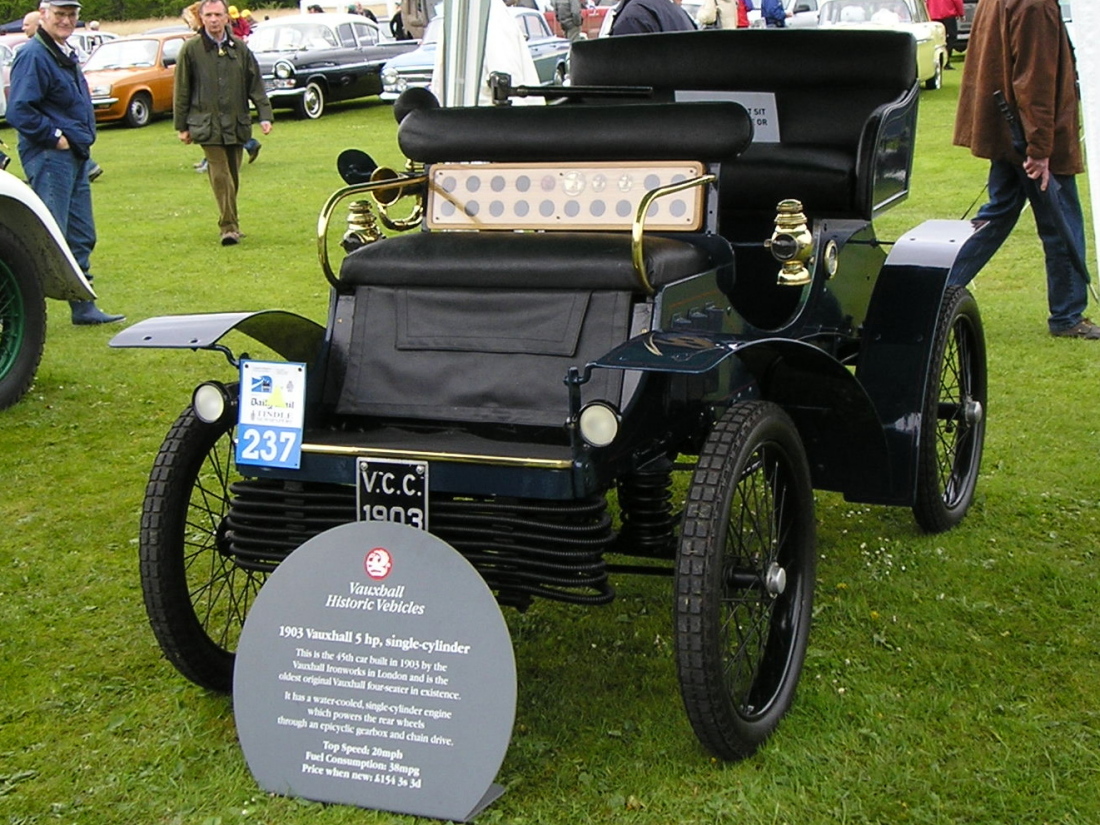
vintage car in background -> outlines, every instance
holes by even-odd
[[[97,123],[123,122],[130,127],[144,127],[156,116],[172,113],[175,65],[182,45],[194,33],[182,32],[156,35],[142,35],[107,41],[97,48],[84,66],[85,77],[89,87]]]
[[[86,63],[87,60],[96,49],[104,43],[119,39],[120,35],[100,30],[94,30],[82,28],[74,32],[67,41],[69,45],[75,48],[80,56],[82,63]]]
[[[512,6],[510,10],[525,39],[541,83],[563,84],[568,76],[569,41],[552,33],[544,17],[534,10]],[[381,96],[383,100],[392,101],[408,88],[426,87],[430,84],[436,60],[438,42],[443,26],[443,17],[436,17],[428,26],[419,48],[389,60],[382,70],[383,90]]]
[[[263,74],[265,89],[274,108],[292,108],[299,117],[313,119],[321,118],[327,102],[352,100],[382,93],[381,69],[389,59],[418,47],[414,41],[395,41],[384,37],[378,25],[364,16],[334,13],[297,15],[277,18],[260,25],[249,38],[249,46],[256,56]]]
[[[16,403],[32,385],[43,352],[46,332],[46,298],[77,300],[93,299],[95,295],[76,263],[56,222],[44,204],[26,184],[7,172],[0,171],[0,411]]]
[[[581,30],[587,39],[593,39],[599,36],[604,19],[608,12],[618,4],[619,0],[597,0],[591,6],[582,1],[581,6],[582,25]],[[542,5],[546,8],[544,14],[550,28],[554,35],[561,37],[565,36],[564,32],[557,20],[556,14],[551,3],[545,1]]]
[[[900,31],[747,29],[579,40],[571,49],[572,86],[544,89],[562,105],[442,107],[426,88],[409,88],[394,105],[404,169],[378,169],[365,152],[345,151],[336,161],[346,183],[322,207],[314,243],[329,291],[326,325],[289,311],[244,311],[150,318],[119,333],[111,346],[208,351],[231,365],[195,388],[152,463],[140,525],[140,572],[147,615],[164,655],[184,676],[209,689],[230,690],[240,629],[265,578],[305,541],[353,521],[391,521],[431,531],[476,568],[501,605],[523,610],[538,598],[579,605],[607,605],[630,575],[664,577],[680,696],[699,741],[716,759],[744,759],[772,734],[794,698],[809,639],[816,574],[815,489],[837,491],[849,501],[908,507],[926,532],[948,530],[966,517],[980,475],[987,391],[984,337],[976,300],[948,279],[958,251],[979,229],[962,220],[933,220],[881,240],[874,219],[908,196],[919,98],[914,39]],[[509,81],[499,75],[490,83],[500,104],[511,103]],[[347,221],[332,226],[342,203]]]
[[[929,18],[924,0],[824,0],[821,5],[818,24],[822,27],[857,29],[887,29],[907,32],[913,36],[917,43],[916,65],[918,78],[926,89],[935,90],[942,86],[943,72],[947,62],[946,33],[943,25]]]
[[[819,0],[783,0],[783,7],[788,16],[786,22],[786,28],[816,27],[819,23]],[[751,27],[765,27],[765,23],[760,13],[760,3],[756,1],[754,10],[748,12]]]

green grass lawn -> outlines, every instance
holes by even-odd
[[[478,821],[488,823],[628,822],[633,823],[1066,823],[1100,823],[1099,483],[1095,392],[1100,385],[1100,343],[1051,339],[1046,332],[1045,280],[1040,245],[1029,215],[974,287],[986,323],[990,376],[987,447],[975,508],[958,530],[932,537],[919,534],[908,511],[849,504],[832,494],[818,494],[820,564],[816,613],[807,664],[793,709],[771,741],[751,761],[716,764],[698,747],[686,720],[675,679],[669,582],[622,579],[614,605],[589,609],[539,603],[526,614],[507,613],[517,654],[519,696],[515,734],[499,778],[509,791]],[[230,699],[193,687],[164,662],[146,622],[138,577],[137,538],[145,482],[154,454],[197,381],[232,375],[218,354],[107,349],[115,328],[73,328],[65,305],[52,302],[46,351],[35,387],[0,422],[0,823],[290,824],[407,822],[411,818],[263,795],[250,777],[237,742]],[[339,185],[334,157],[348,146],[368,149],[386,163],[401,166],[388,106],[333,106],[320,122],[302,123],[280,115],[258,161],[242,170],[240,247],[219,247],[215,206],[205,178],[191,169],[201,152],[179,144],[168,120],[137,131],[103,128],[93,156],[107,171],[93,187],[100,242],[93,261],[102,308],[139,320],[159,314],[278,307],[324,321],[329,290],[317,266],[314,233],[322,201]],[[913,193],[879,224],[886,239],[928,218],[959,218],[979,195],[986,166],[950,144],[959,72],[948,72],[945,90],[923,94]]]

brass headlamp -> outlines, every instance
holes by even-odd
[[[803,286],[812,282],[812,273],[806,265],[814,256],[813,239],[801,202],[795,198],[779,201],[773,235],[765,241],[765,246],[769,248],[774,258],[783,265],[778,275],[777,284],[785,286]]]

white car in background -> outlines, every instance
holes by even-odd
[[[783,0],[784,9],[787,13],[786,28],[817,27],[819,18],[819,0]],[[748,13],[750,27],[765,27],[765,23],[760,13],[760,0],[754,0],[755,9]]]
[[[917,43],[917,76],[927,89],[935,90],[941,87],[944,68],[947,62],[946,31],[941,23],[930,20],[923,0],[825,0],[821,4],[818,25],[823,28],[887,29],[907,32],[913,35]]]

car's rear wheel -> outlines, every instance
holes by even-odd
[[[918,452],[917,491],[913,512],[920,527],[930,533],[948,530],[963,519],[973,500],[983,453],[987,396],[987,369],[983,328],[976,301],[964,287],[948,287],[942,303],[933,343],[928,381],[922,413]]]
[[[135,128],[143,127],[150,122],[152,115],[152,104],[150,96],[144,92],[138,92],[133,95],[128,104],[125,119],[126,124],[130,127]]]
[[[796,427],[785,411],[770,402],[750,402],[733,405],[714,426],[699,456],[686,503],[675,574],[677,663],[682,695],[691,725],[702,744],[716,757],[730,760],[748,757],[772,733],[791,704],[804,660],[810,627],[816,563],[814,506],[808,461]]]
[[[188,679],[211,690],[230,691],[236,648],[247,613],[267,574],[243,569],[228,551],[225,518],[229,508],[231,483],[240,478],[234,465],[233,421],[204,424],[189,407],[174,423],[157,456],[146,490],[139,541],[140,575],[149,622],[165,656]]]
[[[46,309],[44,292],[40,276],[34,265],[34,260],[19,237],[4,227],[0,227],[0,410],[15,404],[31,386],[43,352],[46,330]]]
[[[296,105],[296,115],[301,118],[316,120],[322,116],[325,106],[325,95],[322,86],[315,82],[310,82],[305,88],[303,94],[299,99]]]

